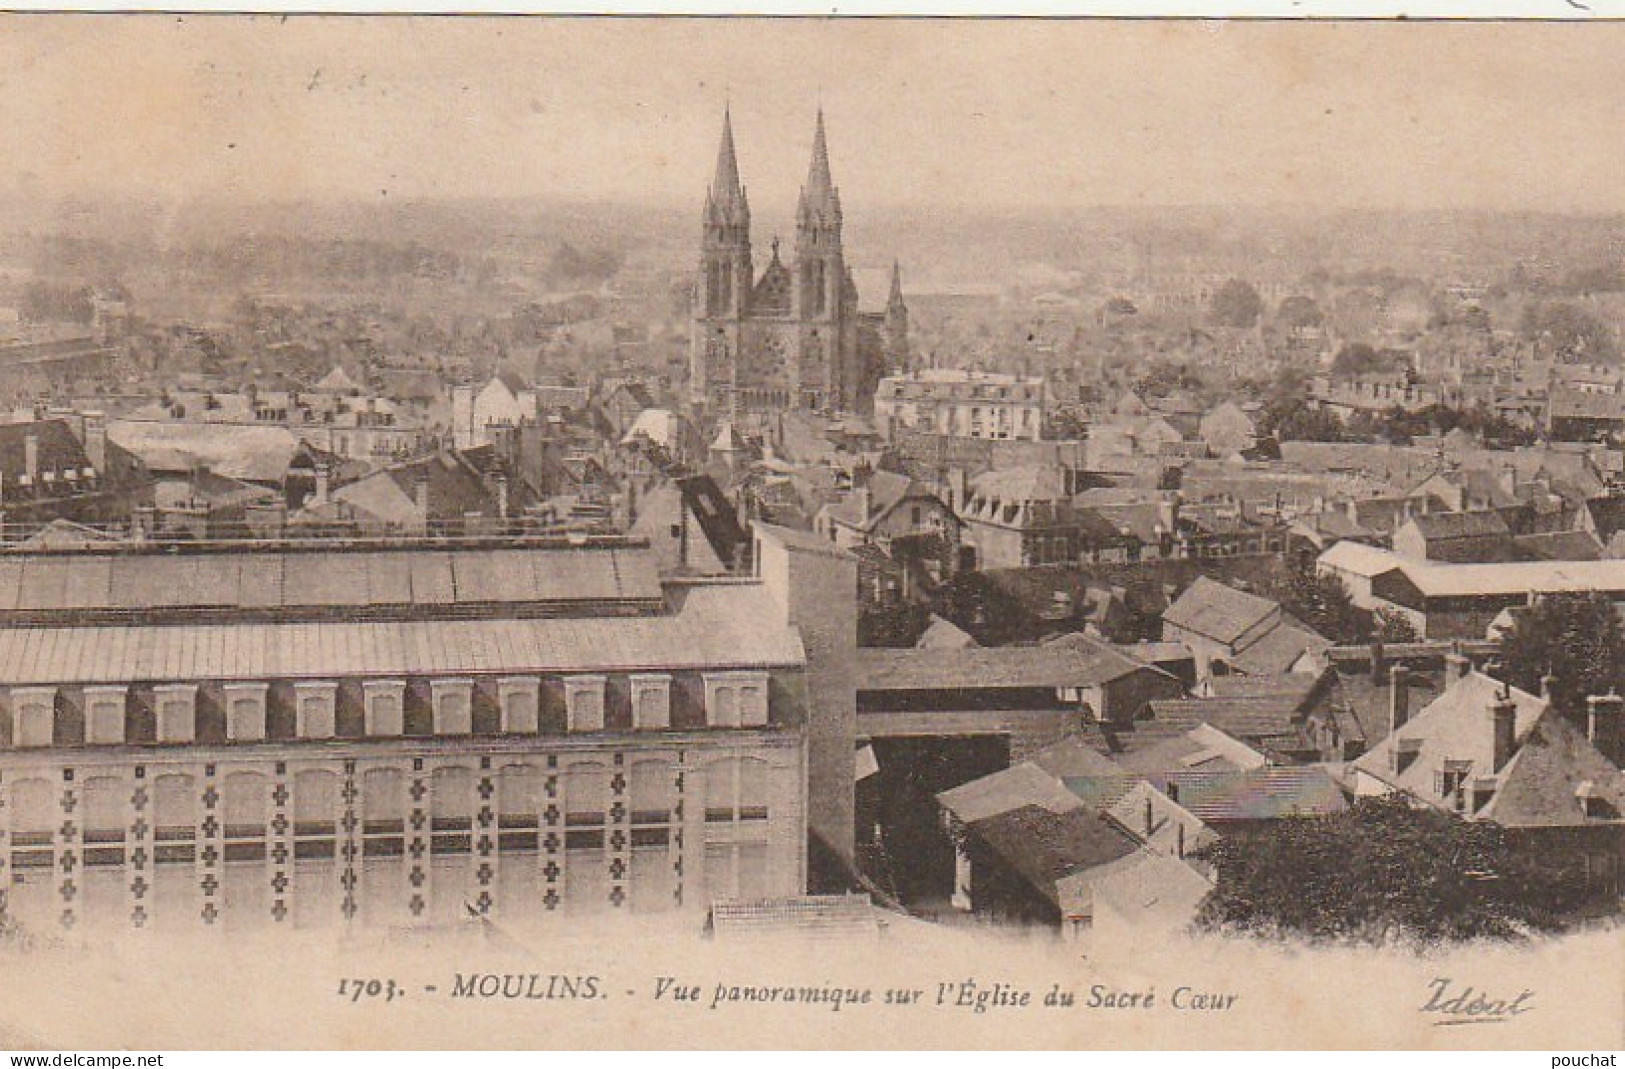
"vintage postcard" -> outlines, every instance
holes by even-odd
[[[8,1049],[793,1047],[1611,1049],[1625,1044],[1625,147],[1624,24],[0,14],[0,1046]]]

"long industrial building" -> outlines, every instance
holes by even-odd
[[[23,929],[417,925],[483,916],[520,920],[611,911],[703,911],[715,900],[799,895],[807,889],[809,749],[850,788],[851,726],[836,719],[823,742],[787,571],[763,579],[661,580],[648,547],[626,539],[584,541],[351,543],[106,548],[0,555],[0,903]]]

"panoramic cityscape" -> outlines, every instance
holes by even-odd
[[[978,45],[1010,78],[984,101],[931,64],[954,64],[954,28],[910,29],[924,71],[859,65],[902,28],[787,25],[764,51],[717,29],[713,72],[641,69],[634,90],[588,92],[579,69],[532,73],[517,57],[592,42],[606,27],[442,27],[411,48],[401,26],[350,25],[393,42],[377,68],[343,64],[308,21],[151,19],[134,28],[140,90],[91,113],[36,89],[1,107],[39,147],[0,188],[0,930],[15,943],[308,929],[545,932],[558,923],[660,925],[724,941],[769,931],[904,940],[910,932],[1016,930],[1068,945],[1180,935],[1386,945],[1536,938],[1616,925],[1625,884],[1625,161],[1569,139],[1620,115],[1601,36],[1532,31],[1527,63],[1472,65],[1459,99],[1410,100],[1432,36],[1473,56],[1472,29],[1417,28],[1372,110],[1341,117],[1363,86],[1344,68],[1388,31],[1306,38],[1300,98],[1263,104],[1235,28],[1166,31],[1229,104],[1132,68],[1143,39],[1081,84],[1045,56],[1017,72],[1026,27],[987,28]],[[629,67],[702,31],[644,26],[621,32]],[[21,24],[20,41],[95,47],[102,28]],[[1161,102],[1128,105],[1114,77]]]

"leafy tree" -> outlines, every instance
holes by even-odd
[[[1385,643],[1409,643],[1419,641],[1421,637],[1410,618],[1397,611],[1387,608],[1379,608],[1374,614],[1372,638]]]
[[[1604,363],[1616,361],[1618,354],[1613,334],[1603,322],[1584,308],[1563,301],[1532,302],[1525,306],[1521,323],[1522,333],[1531,340],[1544,340],[1559,359],[1568,361]]]
[[[1198,928],[1323,942],[1428,944],[1477,938],[1516,939],[1531,931],[1559,929],[1584,895],[1584,878],[1573,864],[1519,845],[1506,830],[1490,822],[1472,822],[1398,794],[1358,799],[1348,811],[1330,816],[1277,819],[1252,834],[1224,838],[1200,852],[1216,868],[1217,882],[1197,913]]]
[[[1366,343],[1351,343],[1343,346],[1334,357],[1332,371],[1335,375],[1347,376],[1396,370],[1393,359],[1384,355]]]
[[[1311,297],[1300,295],[1293,295],[1283,299],[1276,312],[1276,319],[1286,328],[1302,328],[1319,326],[1323,321],[1323,314],[1317,302]]]
[[[1605,594],[1587,593],[1545,595],[1529,608],[1514,613],[1513,627],[1501,633],[1498,652],[1505,678],[1518,687],[1538,694],[1541,678],[1549,672],[1554,677],[1553,696],[1557,708],[1578,721],[1585,715],[1585,697],[1606,692],[1612,688],[1625,690],[1625,637],[1610,599]]]
[[[1220,285],[1213,295],[1210,305],[1210,316],[1214,323],[1220,326],[1245,329],[1255,326],[1263,310],[1263,302],[1256,289],[1248,282],[1238,279],[1230,279]]]
[[[1313,557],[1302,556],[1289,559],[1285,575],[1265,588],[1264,594],[1280,602],[1284,610],[1325,637],[1339,643],[1354,643],[1364,641],[1369,633],[1369,626],[1365,615],[1355,607],[1346,585],[1335,575],[1318,573]]]

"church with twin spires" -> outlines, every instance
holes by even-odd
[[[750,209],[738,167],[730,116],[726,111],[717,165],[704,208],[701,260],[693,294],[690,370],[691,399],[716,411],[791,409],[850,412],[869,411],[877,384],[886,373],[907,367],[908,317],[897,263],[893,264],[890,294],[883,312],[859,312],[857,289],[843,249],[841,201],[831,174],[822,110],[818,111],[810,167],[797,207],[795,240],[788,263],[781,256],[779,238],[771,240],[771,260],[758,277],[753,262]]]

